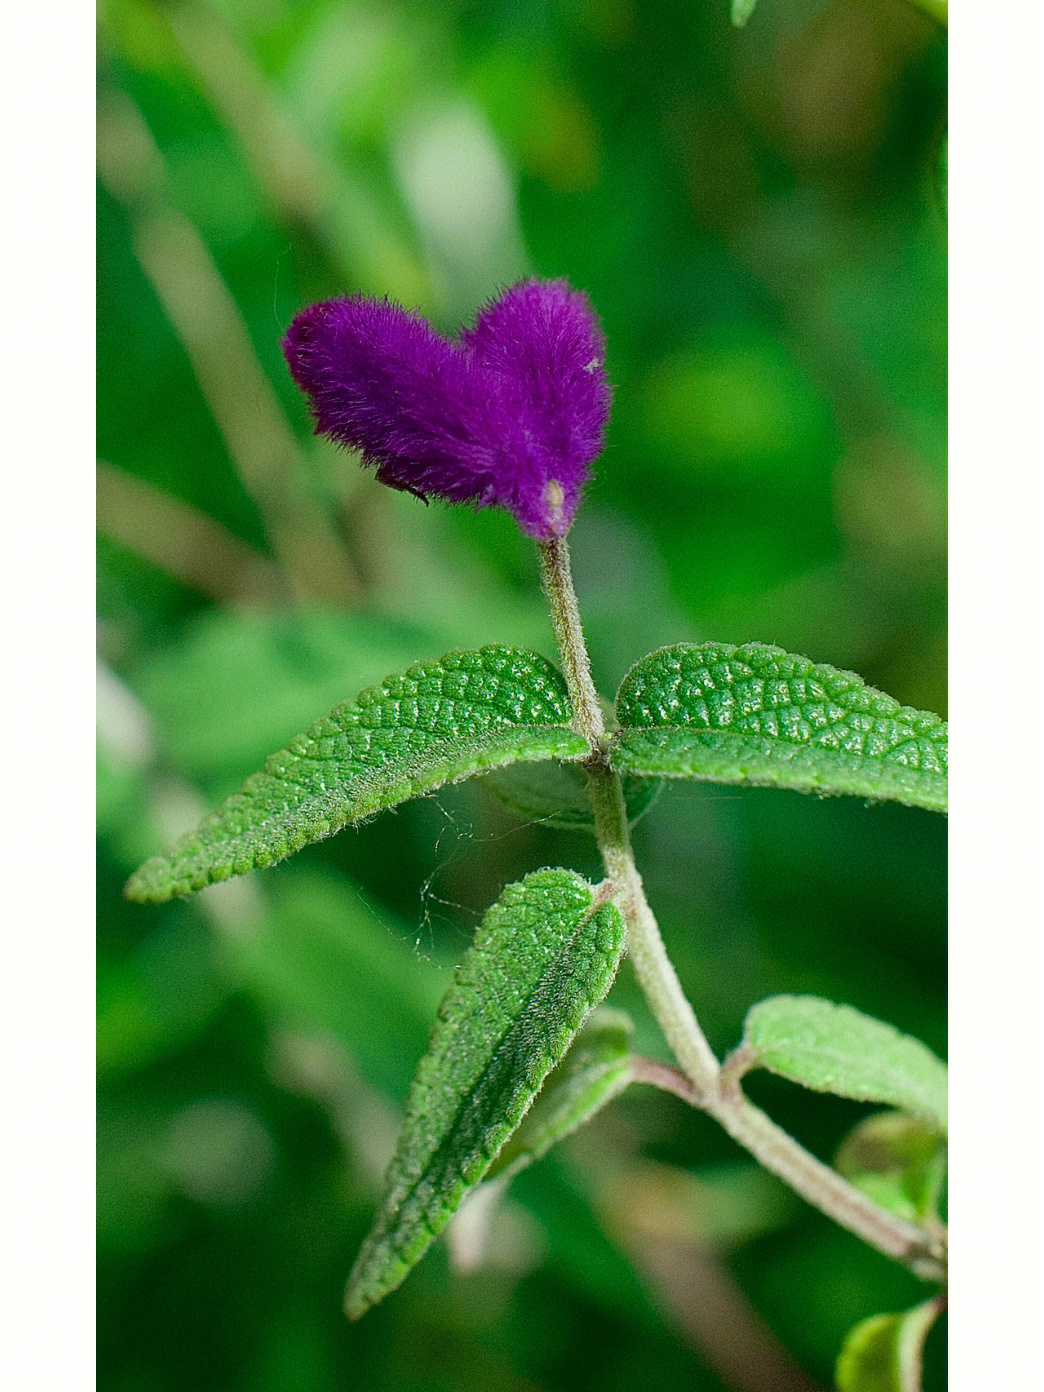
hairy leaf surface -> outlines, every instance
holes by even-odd
[[[764,1068],[811,1089],[854,1099],[886,1104],[927,1119],[945,1133],[947,1122],[947,1068],[924,1044],[889,1025],[865,1015],[855,1009],[810,996],[783,996],[769,998],[750,1009],[744,1026],[744,1045],[750,1052],[750,1066]]]
[[[350,611],[296,609],[211,609],[193,620],[168,647],[152,652],[134,672],[133,687],[151,715],[162,755],[216,802],[231,793],[292,735],[361,689],[409,666],[419,654],[444,651],[452,644],[420,627]]]
[[[593,1006],[609,989],[624,946],[625,928],[620,912],[610,903],[597,904],[592,887],[571,871],[544,869],[507,888],[487,914],[440,1007],[429,1048],[412,1087],[397,1150],[389,1170],[382,1205],[349,1279],[345,1311],[354,1319],[396,1287],[424,1253],[470,1189],[481,1180]]]
[[[861,1322],[850,1331],[838,1360],[835,1377],[839,1392],[921,1392],[924,1343],[942,1308],[941,1298],[935,1297],[903,1313],[879,1315]]]
[[[439,661],[419,663],[341,705],[269,759],[265,767],[165,855],[152,858],[128,881],[127,896],[142,901],[161,901],[250,870],[275,864],[301,847],[404,800],[489,769],[519,761],[579,757],[587,751],[586,742],[568,727],[571,712],[563,678],[546,660],[532,652],[492,644],[477,651],[451,653]]]
[[[570,1050],[550,1075],[518,1128],[497,1156],[487,1175],[489,1179],[515,1173],[539,1159],[556,1144],[581,1126],[631,1083],[630,1044],[633,1026],[628,1016],[620,1011],[604,1008],[595,1012],[574,1041]]]
[[[849,794],[945,811],[947,796],[947,726],[937,715],[904,707],[893,698],[865,684],[858,676],[764,644],[706,644],[678,644],[649,654],[629,669],[617,696],[617,713],[622,729],[611,761],[620,772],[780,787],[822,794]]]

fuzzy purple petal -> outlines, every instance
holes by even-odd
[[[282,344],[294,379],[310,397],[318,432],[361,451],[383,482],[421,494],[508,508],[526,532],[541,539],[569,529],[591,461],[601,449],[610,396],[602,368],[603,342],[586,300],[564,283],[515,285],[483,311],[459,344],[444,338],[419,316],[386,302],[353,297],[313,305],[295,318]]]
[[[526,531],[536,536],[569,530],[592,462],[602,450],[612,395],[604,371],[605,344],[599,323],[585,296],[563,281],[543,282],[532,280],[513,285],[480,312],[473,327],[462,332],[461,341],[478,358],[513,381],[522,413],[518,423],[532,453],[539,454],[538,477],[520,479],[512,510]],[[552,480],[563,493],[557,517],[549,513],[547,486]]]
[[[310,398],[318,432],[362,452],[366,463],[376,465],[381,481],[422,494],[438,494],[453,501],[482,500],[491,493],[500,459],[489,447],[486,371],[419,317],[387,302],[354,297],[315,304],[294,318],[282,345],[294,379]]]

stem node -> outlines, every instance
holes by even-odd
[[[628,951],[644,995],[683,1071],[647,1058],[631,1060],[635,1079],[663,1087],[710,1115],[765,1168],[774,1173],[811,1204],[885,1254],[903,1262],[925,1280],[945,1280],[945,1240],[910,1223],[873,1202],[829,1166],[820,1161],[746,1098],[739,1082],[755,1061],[752,1050],[740,1045],[721,1065],[712,1051],[670,961],[634,861],[621,779],[608,763],[605,719],[594,687],[564,537],[539,544],[543,582],[574,713],[574,726],[590,743],[591,753],[583,761],[606,878],[598,890],[616,899],[628,926]]]

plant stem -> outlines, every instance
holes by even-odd
[[[882,1252],[907,1264],[924,1279],[943,1280],[945,1242],[880,1207],[804,1148],[743,1095],[736,1071],[723,1071],[700,1026],[668,956],[633,857],[622,784],[608,760],[609,740],[593,680],[572,579],[567,545],[563,537],[539,544],[543,581],[578,731],[590,740],[591,753],[585,762],[597,836],[607,876],[628,926],[628,950],[646,1000],[693,1089],[690,1095],[676,1085],[668,1088],[714,1117],[741,1146],[814,1206]],[[642,1080],[664,1087],[664,1080],[655,1067],[646,1067]]]
[[[574,711],[577,730],[588,739],[593,748],[600,747],[605,736],[605,722],[591,673],[590,664],[571,572],[570,556],[565,538],[556,537],[538,545],[543,586],[548,602],[552,625],[564,668],[564,672]]]

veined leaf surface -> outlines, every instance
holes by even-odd
[[[947,1066],[919,1041],[852,1008],[810,996],[774,996],[754,1006],[746,1017],[743,1046],[749,1051],[749,1067],[762,1067],[808,1088],[858,1100],[882,1103],[925,1118],[945,1133],[947,1124]]]
[[[788,788],[821,794],[849,794],[945,811],[947,798],[947,726],[939,716],[902,706],[893,698],[865,684],[858,676],[764,644],[706,644],[679,644],[650,653],[631,668],[621,684],[616,703],[621,732],[611,761],[620,772]]]
[[[574,1041],[570,1050],[550,1075],[518,1128],[498,1154],[487,1175],[489,1179],[516,1173],[542,1157],[556,1144],[584,1124],[607,1103],[625,1089],[633,1079],[630,1058],[630,1045],[633,1026],[628,1016],[620,1011],[605,1008],[595,1011]]]
[[[924,1344],[932,1326],[943,1308],[942,1298],[935,1297],[903,1313],[878,1315],[863,1321],[850,1331],[838,1360],[835,1377],[839,1392],[921,1392]]]
[[[383,1203],[350,1277],[345,1299],[348,1317],[357,1318],[397,1286],[425,1252],[470,1189],[481,1180],[503,1144],[518,1125],[550,1071],[560,1061],[588,1012],[609,990],[625,942],[625,925],[612,903],[598,904],[591,886],[571,871],[544,869],[507,888],[487,914],[442,1003],[428,1049],[411,1090],[397,1151],[389,1170]]]
[[[161,901],[250,870],[275,864],[301,847],[404,800],[489,769],[520,761],[580,757],[587,751],[587,742],[568,727],[571,711],[563,678],[545,659],[532,652],[492,644],[476,651],[451,653],[439,661],[419,663],[341,705],[269,759],[265,767],[166,854],[152,858],[128,881],[127,896],[142,901]]]

